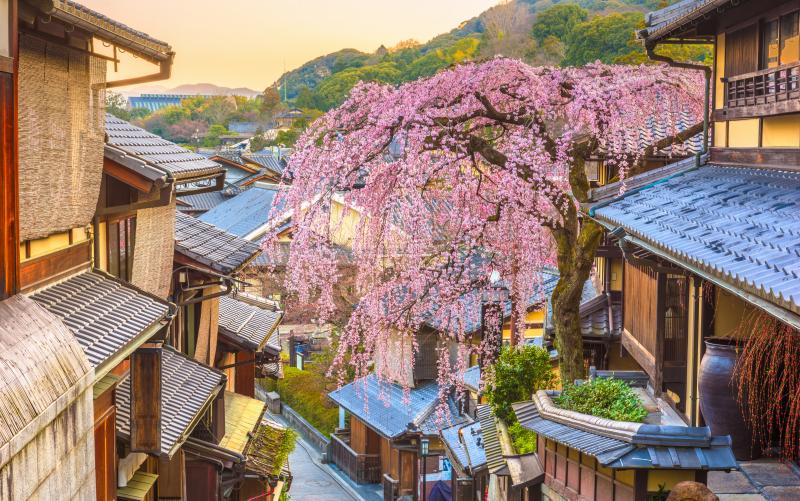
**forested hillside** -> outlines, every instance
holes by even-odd
[[[346,49],[315,59],[283,75],[275,84],[280,90],[281,96],[293,101],[299,107],[327,110],[341,103],[351,87],[361,80],[396,84],[431,75],[441,69],[466,60],[478,60],[500,54],[525,60],[533,64],[560,65],[580,65],[597,60],[609,63],[641,63],[647,60],[640,45],[634,38],[634,31],[644,24],[644,13],[669,4],[663,0],[580,0],[576,1],[530,0],[514,0],[494,7],[447,33],[436,37],[424,44],[408,40],[388,49],[382,46],[372,54]],[[681,50],[680,59],[702,60],[709,56],[708,50]]]
[[[110,93],[109,110],[173,141],[214,147],[220,145],[220,138],[230,133],[228,128],[233,121],[259,122],[269,126],[277,114],[292,107],[300,107],[312,118],[340,104],[358,81],[375,81],[390,84],[397,84],[432,75],[442,69],[461,62],[484,59],[499,55],[517,58],[534,65],[581,65],[598,60],[607,63],[632,64],[649,63],[640,42],[635,39],[635,31],[643,26],[645,12],[667,5],[656,0],[512,0],[498,5],[425,43],[407,39],[390,48],[382,46],[370,54],[353,49],[344,49],[315,59],[285,74],[256,98],[229,97],[193,98],[150,115],[147,109],[125,110],[123,102]],[[679,60],[710,61],[710,48],[675,46],[658,49]],[[279,131],[274,139],[261,139],[257,144],[292,144],[309,122],[305,120],[295,122],[292,129]]]

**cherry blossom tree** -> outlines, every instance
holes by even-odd
[[[302,301],[315,302],[323,317],[333,312],[333,285],[338,281],[334,235],[349,230],[360,300],[342,333],[337,363],[347,354],[358,375],[367,373],[375,356],[387,352],[399,338],[418,350],[415,334],[421,324],[435,321],[444,335],[459,343],[457,362],[442,349],[439,372],[444,381],[465,368],[470,351],[494,349],[484,343],[475,349],[467,337],[469,318],[474,319],[476,303],[490,290],[490,276],[499,274],[515,299],[538,295],[541,269],[555,265],[561,274],[551,301],[562,380],[570,381],[584,376],[579,307],[583,285],[591,273],[595,251],[602,238],[602,229],[589,218],[581,218],[580,203],[588,201],[589,188],[584,161],[600,153],[625,176],[646,154],[691,136],[677,131],[641,152],[639,133],[652,121],[687,112],[700,121],[702,80],[696,73],[662,66],[611,66],[596,64],[578,68],[542,68],[499,57],[485,62],[461,65],[427,78],[396,87],[371,83],[359,83],[342,105],[317,120],[299,140],[288,167],[294,181],[283,196],[282,210],[291,212],[295,227],[287,269],[288,285]],[[338,200],[357,211],[356,222],[334,209]],[[526,300],[516,300],[514,317],[524,323]],[[376,365],[381,377],[393,378],[391,364]]]

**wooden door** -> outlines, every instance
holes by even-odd
[[[111,402],[111,391],[107,391],[108,401],[104,401],[103,396],[95,400],[95,422],[94,429],[95,451],[96,495],[97,501],[113,501],[116,496],[117,475],[116,468],[117,461],[115,429],[116,407]]]
[[[201,460],[187,460],[185,464],[186,472],[186,499],[194,501],[215,501],[221,498],[219,490],[220,486],[219,478],[219,474],[215,465]]]

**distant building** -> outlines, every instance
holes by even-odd
[[[145,108],[152,113],[168,106],[176,105],[180,105],[183,99],[195,97],[209,97],[211,96],[180,94],[142,94],[139,96],[132,96],[128,98],[129,108]]]

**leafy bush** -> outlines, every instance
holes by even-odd
[[[531,345],[527,346],[514,347],[508,346],[503,348],[494,367],[494,376],[492,384],[487,388],[485,395],[495,415],[509,424],[514,422],[515,418],[511,407],[511,403],[530,399],[534,392],[543,389],[552,388],[556,379],[550,360],[550,353],[543,348]]]
[[[572,385],[565,388],[555,400],[555,404],[565,409],[599,417],[621,421],[638,422],[643,422],[648,414],[638,397],[628,384],[621,380],[610,378],[597,378],[589,382],[579,385]]]
[[[322,377],[316,372],[302,370],[292,367],[284,367],[284,378],[275,381],[271,379],[261,379],[260,384],[268,391],[275,391],[280,395],[281,400],[301,415],[318,430],[328,437],[338,425],[338,409],[327,397],[329,381]]]
[[[537,445],[537,437],[536,433],[521,426],[517,420],[507,428],[517,454],[524,454],[536,452]]]

